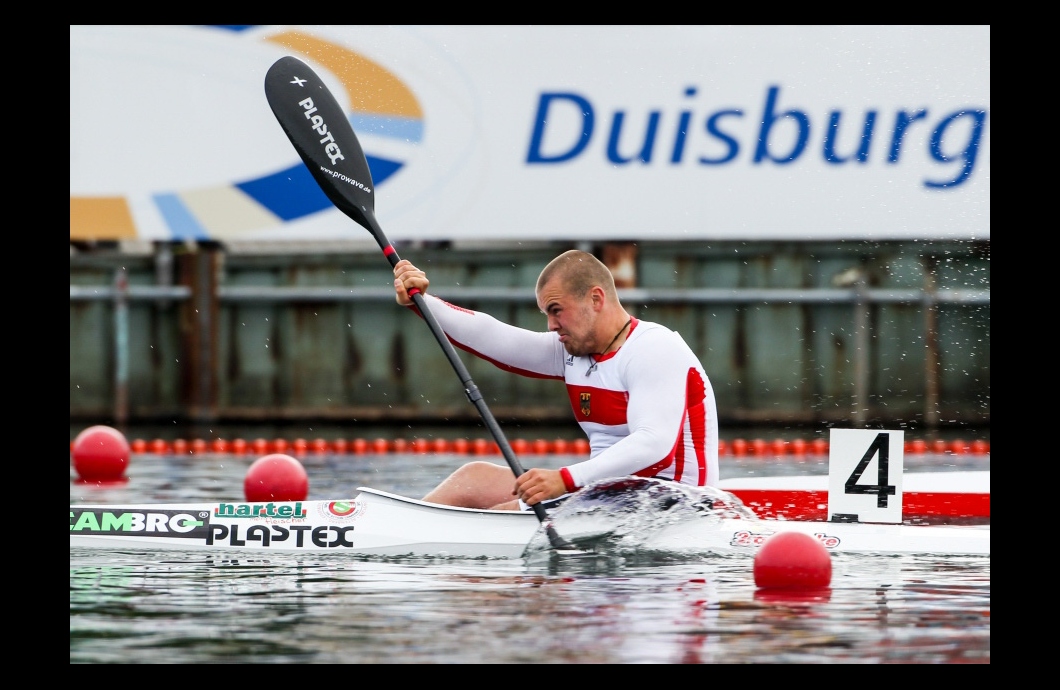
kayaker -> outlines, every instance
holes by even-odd
[[[700,361],[678,333],[662,325],[633,317],[620,303],[611,270],[591,253],[570,249],[546,264],[536,283],[537,304],[547,320],[547,332],[538,332],[506,324],[490,315],[456,306],[427,293],[430,282],[424,272],[405,259],[394,265],[396,303],[418,312],[407,291],[415,288],[422,292],[432,314],[455,345],[504,369],[527,377],[564,379],[574,413],[590,444],[590,458],[559,469],[530,468],[517,478],[509,467],[478,460],[463,465],[424,497],[425,501],[461,507],[517,510],[559,498],[599,479],[626,476],[657,477],[698,486],[715,486],[718,481],[718,431],[716,402],[710,382]]]

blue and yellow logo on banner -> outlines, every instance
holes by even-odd
[[[174,240],[231,238],[243,231],[277,229],[333,207],[292,148],[292,165],[252,177],[211,186],[153,190],[147,197]],[[330,71],[341,83],[351,107],[348,116],[356,133],[416,144],[423,140],[424,120],[422,107],[408,86],[382,65],[348,48],[294,29],[264,36],[265,40]],[[72,188],[70,202],[70,239],[113,240],[139,236],[129,198],[121,195],[78,195]],[[382,185],[405,165],[405,161],[364,151],[376,187]],[[202,30],[240,32],[252,27],[242,26],[202,27]]]

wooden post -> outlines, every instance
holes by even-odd
[[[122,431],[128,421],[129,353],[129,326],[128,281],[126,269],[120,266],[115,272],[113,284],[114,290],[113,316],[114,322],[114,406],[113,413],[115,426]]]
[[[866,293],[866,277],[863,271],[859,271],[854,287],[856,296],[854,304],[854,341],[855,345],[854,360],[854,406],[852,421],[855,426],[864,426],[868,419],[869,391],[869,360],[871,337],[869,329],[870,309]]]
[[[188,245],[177,258],[179,283],[190,288],[192,297],[182,304],[180,321],[181,353],[181,400],[191,421],[207,423],[217,418],[217,347],[219,318],[218,275],[220,250],[212,245]]]
[[[925,396],[924,419],[925,427],[933,431],[938,428],[940,415],[939,408],[940,391],[939,374],[940,364],[938,334],[938,309],[936,297],[936,282],[937,260],[933,257],[927,257],[925,269],[924,301],[925,339]]]

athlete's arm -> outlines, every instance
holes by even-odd
[[[403,258],[394,265],[394,284],[397,303],[412,309],[422,317],[410,296],[410,291],[420,292],[433,316],[454,345],[494,364],[500,368],[527,376],[542,378],[562,378],[564,350],[556,334],[549,332],[535,332],[508,325],[487,314],[458,307],[428,294],[429,281],[424,272]]]
[[[541,378],[562,378],[565,350],[554,332],[536,332],[507,324],[486,313],[473,311],[454,305],[432,295],[423,294],[429,309],[454,345],[490,362],[503,369],[526,376]]]

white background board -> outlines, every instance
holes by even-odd
[[[283,169],[298,160],[267,106],[261,84],[273,61],[292,52],[267,39],[281,32],[299,32],[375,62],[409,90],[422,108],[422,139],[405,141],[359,133],[365,153],[399,160],[403,168],[378,186],[377,217],[391,240],[990,239],[990,26],[340,26],[222,27],[201,26],[71,26],[71,197],[116,196],[128,200],[139,238],[169,239],[173,231],[158,208],[157,195],[192,196],[201,204],[241,203],[219,189]],[[291,221],[231,223],[206,230],[224,240],[333,240],[358,231],[334,208]],[[341,76],[316,66],[345,107]],[[653,116],[657,122],[650,157],[641,156]],[[901,118],[908,118],[896,161],[891,159]],[[870,112],[875,115],[871,137],[863,129]],[[829,131],[833,133],[834,161],[828,161]],[[219,218],[238,218],[238,210],[216,212]]]
[[[830,429],[829,467],[828,521],[837,515],[854,515],[858,522],[901,523],[903,498],[904,432],[857,429],[834,429]],[[860,493],[868,487],[878,487],[874,493]],[[885,486],[894,494],[882,492],[879,488]],[[881,492],[886,500],[880,500]],[[861,474],[858,478],[854,478],[855,473]]]

